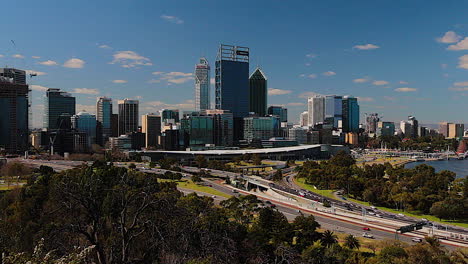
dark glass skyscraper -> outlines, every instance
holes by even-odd
[[[111,130],[111,120],[113,112],[112,107],[112,99],[110,98],[103,97],[99,97],[97,101],[97,109],[96,114],[97,121],[100,125],[102,132],[102,137],[101,141],[103,145],[104,144],[108,141],[108,138],[112,135]]]
[[[218,53],[215,65],[215,109],[229,110],[233,114],[234,120],[234,141],[240,140],[243,136],[243,117],[247,117],[249,110],[249,48],[244,47],[221,44]]]
[[[268,107],[268,114],[271,115],[275,115],[279,117],[281,123],[282,122],[287,122],[288,120],[288,115],[287,108],[285,108],[281,106],[272,106]]]
[[[49,88],[46,93],[44,104],[44,110],[43,127],[49,129],[56,129],[60,127],[59,121],[59,117],[63,114],[67,114],[71,116],[75,114],[76,99],[70,94],[66,92],[60,91],[60,89],[54,88]]]
[[[29,131],[28,126],[28,117],[29,109],[28,94],[29,90],[27,84],[15,83],[14,78],[8,77],[0,77],[0,148],[4,149],[8,152],[20,152],[28,149],[28,136]]]
[[[123,99],[118,101],[118,112],[119,110],[118,119],[118,127],[119,135],[123,135],[129,133],[138,131],[139,117],[139,100]]]
[[[343,132],[359,132],[359,107],[357,99],[358,98],[346,96],[342,98],[342,109],[343,113],[342,120],[342,128]]]
[[[258,67],[252,74],[249,79],[249,88],[250,92],[249,107],[249,112],[253,112],[260,116],[265,116],[267,107],[267,79],[265,75]]]

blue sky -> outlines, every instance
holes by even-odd
[[[42,124],[43,87],[57,87],[74,93],[78,103],[77,110],[95,111],[96,96],[109,96],[115,100],[135,97],[141,101],[140,113],[153,112],[162,108],[175,107],[188,110],[193,108],[193,67],[200,56],[206,56],[213,67],[219,43],[247,46],[251,48],[251,72],[259,64],[269,79],[269,104],[282,104],[288,107],[290,121],[297,121],[299,113],[306,110],[306,98],[311,93],[352,95],[360,98],[361,113],[379,112],[388,121],[398,121],[414,114],[422,123],[435,123],[443,121],[467,122],[468,76],[468,1],[300,1],[264,0],[246,1],[195,0],[147,1],[140,0],[60,1],[37,1],[11,1],[7,12],[3,12],[1,20],[3,29],[0,39],[0,64],[36,71],[40,74],[29,81],[33,90],[33,117],[35,127]]]

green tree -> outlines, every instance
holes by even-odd
[[[262,160],[260,156],[261,155],[255,154],[253,155],[252,156],[252,161],[254,165],[260,165],[262,164]]]
[[[334,244],[338,243],[337,237],[332,231],[328,230],[326,230],[322,235],[321,241],[322,245],[328,248]]]
[[[313,215],[306,216],[302,215],[296,217],[292,225],[293,230],[297,248],[300,251],[312,245],[316,241],[320,240],[321,234],[316,230],[321,226],[315,219]]]
[[[136,165],[134,163],[130,163],[128,167],[130,169],[136,169]]]
[[[283,176],[282,171],[281,169],[277,169],[277,170],[274,174],[272,178],[273,181],[278,182],[283,180]]]
[[[358,239],[354,236],[350,234],[351,235],[349,235],[345,237],[345,241],[344,245],[350,249],[359,249],[360,247],[360,243]]]
[[[202,182],[202,178],[198,175],[195,174],[191,176],[191,180],[195,183],[197,183]]]
[[[197,155],[195,158],[195,162],[196,162],[198,167],[201,168],[206,168],[208,166],[208,162],[205,157],[206,156],[201,155]]]

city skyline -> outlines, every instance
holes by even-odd
[[[352,5],[343,1],[339,3],[347,13],[321,3],[305,3],[290,7],[282,3],[239,5],[234,8],[239,12],[231,13],[222,8],[228,4],[211,1],[198,5],[188,2],[181,8],[172,3],[131,4],[121,0],[112,11],[106,9],[107,2],[98,3],[96,9],[77,15],[87,7],[77,3],[60,3],[54,6],[48,1],[37,3],[27,1],[14,5],[6,17],[7,22],[25,29],[0,36],[2,45],[0,63],[19,69],[32,70],[39,75],[27,80],[33,90],[32,97],[33,127],[41,127],[45,88],[59,88],[76,96],[77,103],[76,112],[84,110],[96,115],[96,97],[107,96],[115,101],[126,98],[141,100],[140,113],[150,113],[165,108],[176,108],[182,110],[194,110],[194,83],[193,66],[202,55],[214,63],[218,44],[225,43],[250,47],[251,54],[249,74],[259,65],[269,78],[269,105],[283,105],[289,109],[289,121],[298,122],[299,114],[307,109],[307,98],[313,93],[351,95],[359,98],[362,121],[365,113],[377,112],[384,115],[384,120],[397,122],[413,114],[423,124],[436,124],[443,121],[467,123],[464,113],[468,84],[466,58],[468,27],[462,10],[466,10],[466,4],[429,3],[423,6],[413,3],[399,3],[375,4],[367,1]],[[261,15],[253,29],[249,20],[241,21],[240,11]],[[92,16],[91,21],[83,22],[93,30],[84,32],[72,24]],[[69,20],[60,19],[57,24],[58,14],[70,13]],[[26,19],[20,21],[14,14],[24,11]],[[129,17],[123,20],[118,11],[127,10]],[[49,9],[47,16],[33,10]],[[219,23],[213,23],[220,14],[225,19]],[[118,20],[124,28],[112,28]],[[214,102],[214,85],[212,85],[211,101]],[[37,33],[29,25],[34,20]],[[354,24],[346,25],[352,15]],[[268,15],[258,14],[261,7]],[[272,20],[273,17],[282,17],[281,21]],[[275,28],[274,32],[259,29]],[[194,44],[186,45],[187,40]]]

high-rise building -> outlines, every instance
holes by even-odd
[[[237,142],[242,139],[243,133],[243,118],[248,116],[249,110],[249,48],[245,47],[220,44],[215,65],[216,66],[215,75],[215,109],[229,110],[233,114],[234,120],[234,141]]]
[[[206,110],[206,115],[213,116],[213,143],[217,146],[233,146],[233,115],[227,110],[221,110],[215,109],[217,110]]]
[[[255,71],[250,75],[249,82],[250,95],[249,104],[249,112],[253,112],[259,116],[265,116],[267,108],[267,77],[258,66]]]
[[[408,116],[408,123],[409,123],[411,127],[410,130],[410,134],[409,136],[413,138],[418,137],[418,120],[413,116]]]
[[[157,147],[158,143],[158,139],[161,134],[161,118],[159,115],[151,114],[147,114],[142,116],[142,132],[146,134],[145,135],[146,148],[153,147]]]
[[[107,142],[109,137],[112,136],[112,116],[113,112],[112,107],[112,99],[110,98],[104,97],[100,97],[97,99],[96,108],[96,115],[97,121],[101,130],[102,139],[100,139],[103,145]]]
[[[210,67],[208,62],[206,58],[200,58],[199,62],[195,67],[195,109],[198,111],[203,110],[210,109]]]
[[[376,134],[378,136],[393,136],[395,133],[395,126],[394,122],[389,122],[381,121],[377,123],[377,127]]]
[[[308,121],[309,123],[308,111],[305,111],[300,114],[299,123],[299,125],[303,127],[305,126],[309,126],[309,125]]]
[[[379,116],[378,118],[378,113],[369,113],[371,114],[366,114],[366,119],[365,132],[369,134],[373,134],[376,133],[377,129],[377,125],[380,120]]]
[[[448,125],[448,134],[447,138],[453,138],[458,139],[463,137],[464,135],[464,124],[460,124],[450,123]]]
[[[448,132],[449,124],[451,123],[445,122],[441,122],[440,124],[439,122],[439,127],[438,132],[444,136],[444,137],[448,137]]]
[[[268,115],[275,115],[279,117],[280,118],[280,122],[287,122],[288,120],[288,113],[287,108],[285,108],[281,106],[271,106],[269,107],[268,108]]]
[[[323,123],[324,122],[325,112],[325,98],[321,96],[317,95],[314,96],[309,98],[308,99],[308,110],[309,126],[314,126],[319,123]]]
[[[50,88],[46,91],[46,95],[44,99],[44,110],[43,127],[49,129],[57,129],[60,125],[59,120],[59,116],[63,114],[67,114],[71,116],[75,114],[76,99],[69,93],[62,91],[56,88]]]
[[[26,83],[26,71],[13,68],[0,68],[0,77],[11,78],[15,84],[21,84],[25,85]]]
[[[139,100],[123,99],[118,101],[118,126],[119,134],[122,135],[129,133],[138,131],[139,107]]]
[[[166,124],[172,124],[174,125],[180,121],[179,110],[177,109],[164,109],[160,111],[161,115],[161,121]]]
[[[349,96],[344,96],[342,100],[342,126],[343,132],[359,132],[359,116],[360,114],[358,102],[357,98]]]
[[[204,146],[207,144],[213,144],[213,138],[214,131],[213,116],[205,115],[199,112],[185,112],[181,121],[181,132],[183,133],[184,141],[184,146]]]
[[[400,122],[400,126],[401,134],[405,137],[411,137],[412,130],[411,128],[411,124],[408,122],[404,120],[403,120],[401,121]]]
[[[301,127],[294,127],[289,129],[289,134],[288,138],[291,140],[295,140],[296,141],[300,144],[306,144],[307,142],[307,135],[308,129]]]
[[[96,131],[97,123],[96,116],[89,113],[83,111],[71,117],[72,128],[80,132],[82,132],[86,133],[88,146],[90,146],[95,143],[96,143]]]
[[[8,152],[20,152],[28,149],[29,133],[29,122],[28,118],[29,112],[29,89],[26,84],[16,83],[14,81],[11,77],[0,77],[0,148],[4,149]]]
[[[280,121],[278,116],[271,116],[267,117],[244,117],[244,138],[249,143],[255,140],[267,140],[278,135],[280,127]]]
[[[343,119],[342,118],[342,96],[332,95],[327,95],[325,98],[325,114],[324,121],[329,123],[333,125],[334,128],[338,128],[338,122]]]
[[[111,137],[118,137],[119,131],[118,126],[119,128],[119,125],[118,114],[112,114],[111,117]]]

